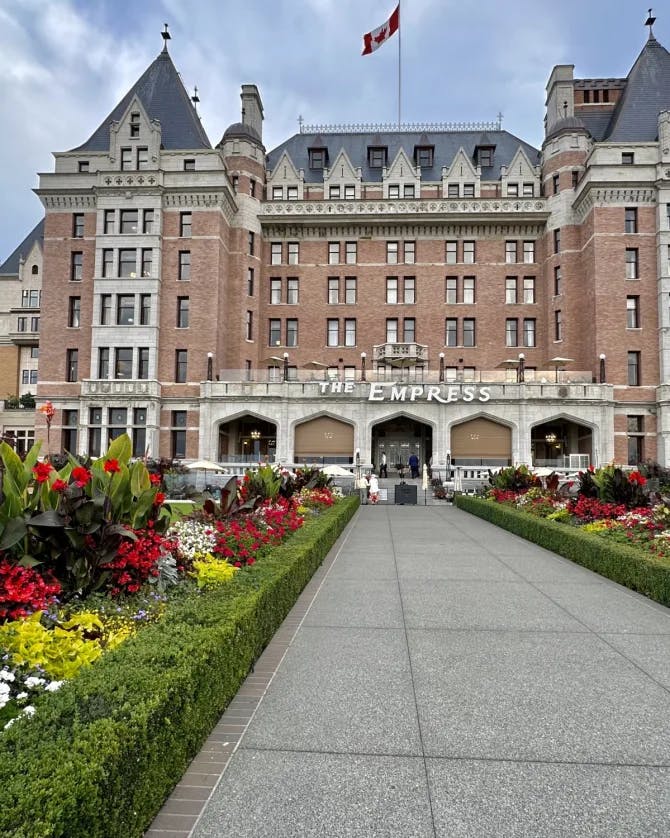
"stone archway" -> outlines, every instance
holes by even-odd
[[[294,462],[299,463],[352,463],[354,446],[354,428],[352,424],[327,415],[322,415],[307,420],[296,425],[294,432]]]
[[[409,456],[414,454],[418,457],[420,468],[431,460],[433,446],[432,425],[402,414],[375,423],[372,428],[371,452],[373,466],[378,469],[382,453],[386,454],[387,468],[390,472],[393,468],[407,474]]]
[[[227,421],[220,422],[218,428],[218,436],[217,457],[220,462],[253,462],[264,461],[273,462],[275,458],[277,434],[277,427],[274,423],[251,414],[241,414]]]
[[[558,467],[576,469],[587,468],[593,461],[593,428],[563,416],[557,416],[531,428],[531,442],[532,464],[537,467]]]
[[[479,466],[483,465],[504,466],[511,464],[512,460],[512,429],[506,425],[488,418],[479,416],[451,426],[450,452],[452,464],[466,466]]]

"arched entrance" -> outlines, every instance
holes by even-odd
[[[257,462],[261,460],[274,461],[276,449],[276,424],[249,414],[247,414],[219,424],[218,441],[218,461],[223,462]]]
[[[510,427],[484,417],[479,417],[454,425],[451,430],[450,450],[452,463],[461,466],[476,466],[485,465],[506,466],[512,463],[512,432]]]
[[[429,462],[432,456],[432,426],[405,416],[398,416],[374,425],[372,432],[372,458],[373,466],[377,469],[380,462],[382,453],[386,453],[388,471],[402,466],[406,471],[409,458],[412,454],[416,454],[419,460],[420,467]]]
[[[352,425],[329,416],[319,416],[298,424],[295,429],[294,458],[295,463],[353,463],[354,429]]]
[[[532,462],[535,467],[587,468],[593,461],[593,436],[591,428],[585,426],[566,418],[558,417],[533,427],[531,431],[531,442]]]

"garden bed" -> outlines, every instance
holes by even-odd
[[[657,557],[634,547],[609,541],[596,534],[582,531],[576,527],[538,517],[494,501],[460,494],[455,497],[456,506],[539,545],[667,606],[670,606],[670,560],[666,557]]]
[[[7,729],[0,741],[0,834],[9,838],[125,838],[140,837],[238,689],[246,675],[357,508],[358,497],[350,497],[321,513],[251,568],[240,570],[229,584],[176,598],[167,604],[164,617],[101,658],[40,703],[36,715]]]

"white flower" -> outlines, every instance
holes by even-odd
[[[15,680],[15,675],[11,672],[3,668],[0,672],[0,680],[12,682]]]
[[[22,713],[23,715],[32,716],[36,713],[36,709],[33,705],[28,705],[23,709]]]
[[[45,691],[54,692],[58,690],[62,685],[64,681],[52,681],[45,686]]]
[[[28,697],[28,693],[26,692],[22,692],[18,694],[17,693],[16,700],[20,700],[24,699]]]
[[[46,683],[45,679],[34,676],[30,676],[24,680],[25,686],[31,689]]]

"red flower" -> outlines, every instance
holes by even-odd
[[[120,472],[120,467],[117,459],[109,459],[105,460],[104,467],[104,471],[107,473],[115,473]]]
[[[158,506],[164,503],[165,499],[165,494],[161,492],[157,492],[154,498],[154,505]]]
[[[151,473],[153,474],[150,474],[150,481],[152,485],[160,485],[161,483],[161,476],[158,474]]]
[[[76,486],[80,487],[84,487],[90,481],[92,476],[89,470],[83,466],[79,466],[74,468],[72,472],[72,477]]]
[[[67,483],[61,479],[57,479],[51,486],[52,491],[60,492],[64,492],[68,487]]]
[[[52,465],[47,462],[42,463],[38,463],[34,466],[32,470],[35,477],[36,482],[43,483],[47,481],[50,473],[53,469]]]

